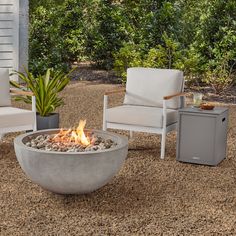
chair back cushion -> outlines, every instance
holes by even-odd
[[[124,104],[129,105],[153,106],[156,107],[163,107],[163,97],[166,96],[175,94],[183,91],[184,85],[183,72],[178,70],[168,69],[144,68],[128,68],[127,73],[126,93],[125,95]],[[179,97],[167,100],[167,108],[174,109],[178,109],[181,105]]]
[[[10,92],[9,75],[9,71],[8,69],[0,68],[0,107],[3,106],[10,106],[11,104]]]

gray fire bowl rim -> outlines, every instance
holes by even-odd
[[[53,151],[41,150],[26,146],[24,142],[23,143],[23,139],[29,136],[42,133],[43,134],[52,133],[60,131],[60,129],[47,129],[45,130],[35,131],[27,133],[22,134],[17,136],[14,140],[14,144],[16,144],[24,147],[24,149],[25,149],[41,153],[48,153],[52,154],[61,155],[69,154],[70,156],[75,155],[81,154],[85,155],[89,155],[97,153],[97,154],[106,152],[110,152],[121,149],[127,146],[128,144],[128,138],[125,136],[115,133],[107,131],[92,129],[85,129],[85,131],[93,132],[96,134],[106,134],[117,139],[118,138],[120,142],[114,147],[112,148],[94,151],[80,152],[63,152]]]

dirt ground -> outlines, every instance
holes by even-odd
[[[20,235],[24,236],[31,235],[120,235],[220,235],[236,235],[236,116],[236,105],[228,104],[230,111],[230,118],[228,134],[228,144],[227,159],[220,163],[217,167],[213,167],[180,163],[175,160],[176,144],[176,134],[172,133],[167,136],[166,151],[166,160],[160,160],[160,139],[158,135],[135,133],[134,139],[129,141],[129,149],[128,156],[120,172],[114,177],[110,183],[95,192],[85,195],[72,195],[66,196],[54,194],[44,190],[29,180],[22,171],[16,159],[12,141],[17,134],[7,135],[0,143],[0,235]],[[73,82],[61,93],[65,98],[65,105],[59,109],[61,127],[70,127],[76,125],[80,119],[87,118],[87,128],[102,129],[102,117],[103,95],[105,91],[119,87],[120,85],[81,81],[83,82]],[[123,100],[119,94],[110,99],[110,106],[118,104]]]
[[[82,62],[84,63],[80,63],[73,65],[77,67],[77,68],[71,75],[72,81],[92,81],[105,83],[120,84],[122,79],[116,76],[114,71],[108,71],[96,68],[92,66],[90,62]],[[236,104],[236,86],[231,87],[224,91],[221,91],[221,94],[215,94],[213,88],[210,86],[202,86],[202,87],[191,85],[186,81],[185,84],[185,91],[190,92],[200,92],[204,94],[204,100],[207,101],[211,101],[230,104]]]

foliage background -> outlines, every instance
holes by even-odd
[[[139,66],[165,68],[175,68],[184,70],[188,84],[210,84],[216,92],[220,92],[236,83],[236,7],[235,0],[197,0],[135,0],[66,0],[62,1],[54,0],[31,0],[30,7],[30,69],[34,74],[42,73],[49,67],[67,70],[72,62],[88,60],[94,62],[96,66],[109,70],[114,69],[119,77],[125,82],[126,68],[132,66]]]

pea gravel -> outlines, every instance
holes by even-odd
[[[112,148],[116,146],[118,144],[109,139],[105,139],[99,136],[92,134],[89,135],[90,144],[86,146],[80,143],[72,142],[74,141],[69,141],[65,142],[65,141],[54,140],[56,134],[57,135],[59,134],[57,133],[49,135],[45,134],[34,137],[29,136],[27,142],[25,142],[25,145],[32,148],[41,150],[63,152],[87,152],[103,150]],[[71,137],[69,133],[68,138],[68,139]]]
[[[23,173],[16,159],[12,141],[17,134],[8,134],[0,144],[0,236],[11,235],[56,235],[60,236],[69,235],[186,235],[236,235],[236,109],[235,105],[228,105],[230,109],[230,120],[228,136],[228,151],[227,158],[218,167],[212,167],[179,163],[175,159],[175,133],[169,134],[167,138],[166,150],[166,160],[160,160],[160,137],[155,135],[135,133],[134,138],[129,141],[129,151],[127,159],[119,174],[107,185],[95,192],[87,195],[73,195],[67,196],[54,194],[46,191],[30,181]],[[69,85],[62,94],[65,98],[65,106],[59,109],[62,127],[76,126],[80,119],[87,119],[87,128],[93,128],[100,129],[102,125],[102,117],[103,95],[104,91],[119,87],[119,85],[102,84],[94,82],[74,82]],[[120,95],[116,95],[109,101],[113,106],[121,101]]]

